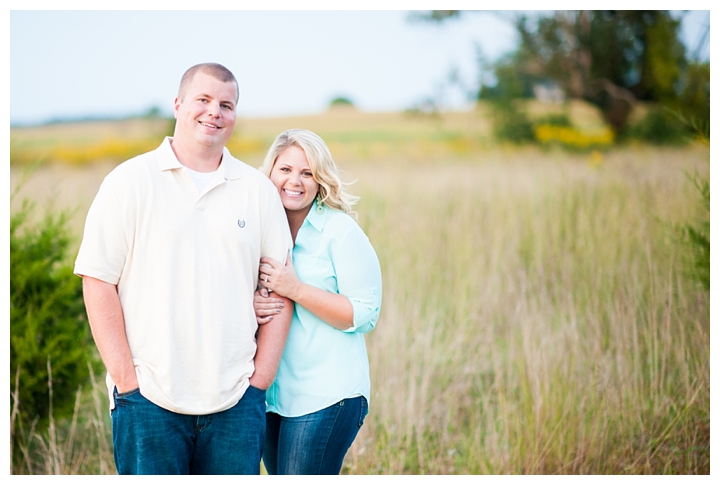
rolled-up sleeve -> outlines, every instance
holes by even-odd
[[[382,282],[380,265],[376,254],[368,238],[358,225],[351,229],[333,250],[332,261],[337,279],[338,293],[348,298],[353,308],[353,326],[345,330],[346,333],[368,333],[376,326],[380,311],[382,299]]]

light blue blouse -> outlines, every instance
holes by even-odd
[[[267,410],[288,417],[295,417],[321,410],[346,398],[361,395],[370,401],[369,363],[363,334],[372,330],[378,320],[382,294],[381,270],[377,256],[367,237],[353,218],[345,213],[325,207],[323,213],[319,214],[314,203],[297,235],[292,255],[295,270],[301,281],[327,291],[342,294],[349,299],[353,307],[353,326],[343,332],[325,323],[300,305],[296,304],[288,338],[275,380],[266,393]]]

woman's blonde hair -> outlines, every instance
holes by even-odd
[[[283,151],[291,146],[295,146],[303,150],[307,158],[313,177],[319,186],[318,195],[318,207],[322,204],[334,209],[342,211],[356,218],[356,214],[351,208],[360,198],[351,194],[345,188],[347,184],[342,182],[339,175],[339,171],[325,142],[316,134],[310,131],[301,129],[290,129],[277,136],[270,148],[259,170],[269,177],[273,167],[277,159]]]

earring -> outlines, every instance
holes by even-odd
[[[318,214],[323,214],[324,212],[324,208],[320,193],[319,191],[316,197],[316,210]]]

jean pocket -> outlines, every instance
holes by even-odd
[[[126,406],[130,405],[135,401],[137,397],[142,398],[139,388],[136,388],[122,393],[118,393],[117,388],[114,388],[113,395],[115,403],[115,407],[122,406]]]
[[[364,420],[367,415],[369,411],[368,403],[366,398],[364,396],[360,396],[360,409],[358,427],[359,429],[364,424]]]
[[[139,393],[139,387],[133,389],[122,393],[117,392],[117,387],[115,387],[114,390],[114,395],[117,397],[125,397],[130,396],[136,393]]]
[[[265,395],[267,391],[260,388],[256,387],[252,385],[249,385],[248,390],[252,389],[253,390],[258,393]]]
[[[264,412],[266,400],[266,395],[267,391],[252,385],[249,385],[242,398],[240,399],[247,403],[254,403],[263,408],[263,412]]]

